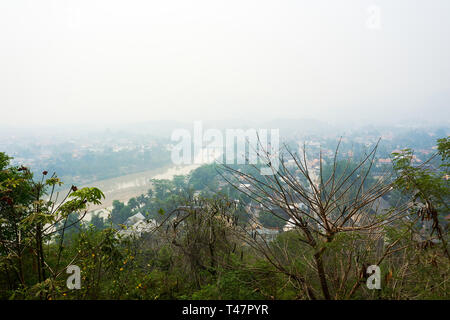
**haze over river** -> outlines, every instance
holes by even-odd
[[[118,200],[122,202],[127,203],[132,198],[146,193],[152,186],[151,179],[172,179],[176,175],[186,175],[197,168],[206,163],[211,163],[222,154],[213,154],[205,148],[200,154],[195,157],[193,164],[179,166],[171,164],[165,167],[122,176],[114,178],[96,181],[90,183],[82,187],[90,186],[99,188],[105,194],[105,198],[100,205],[90,207],[90,212],[86,215],[85,220],[89,220],[92,213],[97,212],[104,216],[108,215],[108,210],[112,209],[112,204],[114,200]]]

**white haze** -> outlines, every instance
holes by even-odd
[[[0,2],[0,126],[95,124],[99,126],[146,121],[170,120],[181,121],[227,119],[315,118],[332,122],[345,120],[368,123],[392,123],[404,121],[448,123],[450,94],[450,0],[390,0],[365,1],[233,0],[222,1],[210,0],[123,1],[107,0],[47,0],[33,1],[15,0]],[[381,20],[380,29],[367,29],[368,7],[374,4],[380,8]]]

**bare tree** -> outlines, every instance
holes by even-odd
[[[365,264],[370,253],[370,259],[379,258],[369,264],[377,264],[393,251],[397,243],[393,242],[386,246],[383,245],[384,228],[409,215],[408,206],[387,209],[382,206],[382,197],[392,189],[392,179],[389,172],[384,172],[377,179],[373,179],[370,173],[374,166],[378,143],[356,162],[350,156],[345,162],[339,159],[339,142],[330,163],[325,171],[323,154],[320,150],[318,165],[314,168],[308,158],[305,145],[299,154],[284,146],[283,152],[276,155],[278,162],[273,161],[274,156],[260,146],[258,152],[259,159],[272,170],[272,175],[260,175],[258,166],[249,164],[250,169],[245,172],[224,164],[221,173],[222,177],[249,197],[257,207],[286,222],[295,238],[305,247],[305,252],[291,251],[288,241],[271,243],[252,227],[248,227],[241,234],[246,242],[261,253],[278,271],[285,274],[298,283],[301,290],[300,296],[315,299],[321,296],[326,299],[351,297],[365,277]],[[316,279],[311,278],[306,272],[292,266],[293,260],[303,256],[303,263],[315,272]],[[325,255],[333,244],[342,242],[345,234],[354,236],[347,238],[347,247],[329,253],[326,260]],[[327,270],[327,262],[331,264],[333,254],[340,253],[336,262],[340,267],[339,273],[335,268]],[[347,287],[351,277],[355,284]],[[316,290],[314,285],[318,281],[320,290]],[[310,252],[310,259],[305,255]],[[349,278],[351,272],[356,274]],[[332,283],[334,290],[329,287]]]
[[[214,276],[220,266],[228,265],[232,254],[236,252],[238,246],[232,230],[236,227],[236,216],[234,213],[236,209],[236,203],[221,197],[216,197],[209,199],[198,199],[189,201],[185,206],[180,206],[167,214],[165,218],[152,232],[161,243],[160,245],[168,245],[172,247],[176,253],[177,259],[181,260],[187,274],[191,274],[199,289],[203,283],[201,273],[206,272]]]

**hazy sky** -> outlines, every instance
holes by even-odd
[[[172,118],[182,121],[255,117],[259,119],[282,118],[322,118],[330,121],[346,118],[366,121],[401,118],[406,113],[408,119],[448,121],[450,96],[450,1],[446,0],[357,0],[351,1],[249,0],[167,0],[163,1],[113,0],[15,0],[0,2],[0,125],[97,122],[103,123],[146,121]],[[380,14],[379,26],[376,17],[376,7]]]

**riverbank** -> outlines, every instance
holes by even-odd
[[[132,198],[146,193],[152,186],[151,179],[167,179],[171,180],[176,175],[186,175],[200,166],[199,164],[191,164],[193,165],[177,166],[169,166],[157,169],[135,173],[115,178],[91,182],[88,186],[99,188],[105,194],[105,198],[100,205],[91,206],[88,213],[85,218],[85,220],[90,220],[91,215],[94,213],[100,213],[101,216],[106,216],[112,208],[112,204],[114,200],[118,200],[122,202],[127,203]],[[79,186],[83,188],[87,186]]]

